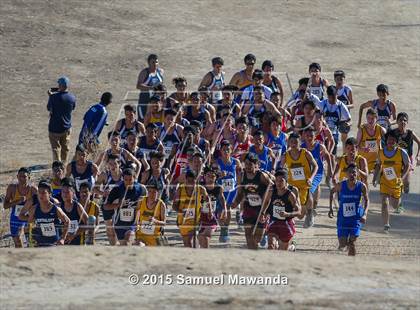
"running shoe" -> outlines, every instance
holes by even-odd
[[[260,242],[260,246],[263,248],[265,248],[267,245],[268,240],[268,236],[266,235],[264,235]]]
[[[384,233],[388,234],[390,231],[390,225],[384,225]]]
[[[396,214],[400,214],[404,212],[405,210],[403,206],[402,205],[401,203],[397,208],[398,209],[395,209],[394,213]]]
[[[288,249],[288,251],[294,252],[296,251],[296,247],[297,245],[296,241],[293,240],[289,246]]]

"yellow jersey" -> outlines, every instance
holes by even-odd
[[[139,208],[138,212],[139,224],[138,230],[136,235],[139,240],[141,237],[150,236],[158,237],[161,231],[161,227],[156,225],[155,223],[151,223],[151,218],[155,218],[157,220],[162,221],[163,219],[161,216],[161,210],[163,202],[160,198],[152,210],[147,207],[147,196],[139,202]]]
[[[402,179],[401,181],[403,166],[403,161],[402,150],[398,147],[395,153],[392,157],[387,157],[384,153],[384,149],[380,150],[379,154],[379,158],[381,163],[380,191],[381,193],[390,195],[397,199],[399,199],[401,195],[402,185]]]
[[[151,123],[159,125],[159,124],[163,124],[164,120],[164,113],[162,110],[160,113],[160,117],[155,117],[151,112],[150,123]]]
[[[375,130],[373,136],[369,135],[367,131],[366,125],[362,125],[361,130],[361,138],[360,145],[359,154],[366,159],[368,166],[368,171],[371,172],[374,170],[375,164],[378,157],[378,153],[381,148],[381,126],[375,123]]]
[[[347,179],[347,174],[346,170],[350,163],[347,162],[347,155],[343,155],[338,158],[339,168],[339,182],[343,181],[343,180]],[[363,157],[362,156],[358,154],[355,158],[355,162],[354,162],[359,170],[361,170],[361,162],[363,159]],[[358,178],[358,180],[361,180],[361,176],[359,173]]]
[[[191,196],[187,194],[186,188],[186,184],[181,184],[180,188],[179,207],[177,221],[180,229],[181,235],[187,235],[194,230],[194,224],[199,226],[200,218],[200,214],[202,197],[201,192],[201,186],[196,187]]]
[[[288,169],[288,183],[301,189],[308,189],[309,187],[306,181],[310,178],[311,174],[310,164],[306,156],[308,151],[305,149],[301,149],[298,157],[295,161],[292,157],[289,149],[285,155],[285,164]]]

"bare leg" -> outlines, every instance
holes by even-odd
[[[114,227],[113,228],[113,223],[112,219],[105,221],[106,228],[106,232],[110,245],[116,245],[117,241],[117,239]]]
[[[348,246],[348,255],[351,256],[355,256],[356,254],[356,250],[355,243],[357,239],[357,237],[355,236],[351,236],[349,237]]]
[[[384,194],[381,193],[382,205],[382,217],[384,225],[389,225],[389,202],[388,195]]]
[[[272,233],[268,234],[268,249],[270,250],[274,250],[278,248],[278,243],[277,236],[274,234],[270,234]]]

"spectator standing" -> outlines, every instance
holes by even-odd
[[[69,150],[69,145],[72,125],[71,122],[72,112],[76,106],[76,99],[74,95],[68,91],[70,81],[68,77],[62,76],[57,80],[58,88],[53,88],[48,91],[49,97],[47,109],[50,113],[50,118],[48,127],[49,133],[49,138],[53,155],[53,161],[59,161],[66,162]]]

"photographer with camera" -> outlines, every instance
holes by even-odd
[[[62,76],[57,80],[58,87],[48,90],[49,100],[48,99],[47,109],[50,113],[50,118],[48,127],[49,133],[49,138],[53,155],[53,161],[59,161],[66,162],[69,150],[70,137],[72,124],[71,123],[72,112],[76,106],[76,99],[74,95],[68,91],[70,81],[68,77]]]

